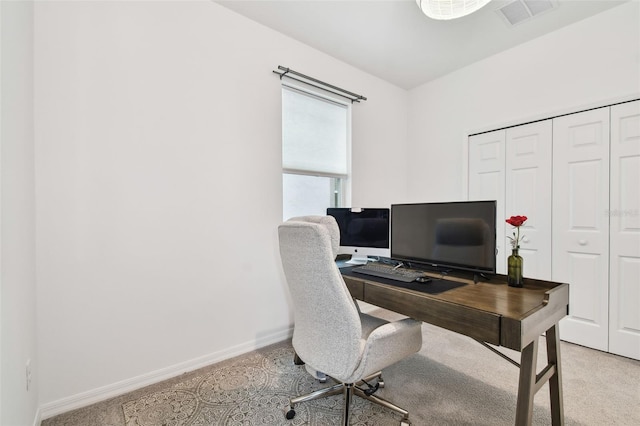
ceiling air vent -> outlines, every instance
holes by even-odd
[[[515,0],[509,2],[495,11],[505,20],[505,22],[512,26],[523,22],[533,17],[553,9],[558,6],[554,0]]]

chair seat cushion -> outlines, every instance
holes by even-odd
[[[383,319],[363,313],[360,313],[361,322],[362,328],[362,339],[367,340],[372,331],[381,326],[390,322]]]

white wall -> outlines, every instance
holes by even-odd
[[[272,71],[280,64],[367,96],[369,100],[353,107],[354,203],[389,204],[391,194],[406,195],[405,158],[389,161],[388,143],[392,142],[403,153],[406,141],[406,92],[233,13],[213,2],[37,2],[35,9],[35,83],[38,317],[41,389],[40,399],[45,417],[214,360],[285,338],[293,323],[278,256],[277,227],[281,219],[281,139],[280,82]]]
[[[0,82],[1,104],[0,200],[1,271],[0,292],[0,408],[0,425],[32,425],[37,416],[38,374],[36,331],[35,203],[33,113],[33,5],[29,2],[0,2],[1,56]],[[26,387],[26,362],[31,359],[33,379],[29,392]]]
[[[471,66],[408,93],[209,2],[50,2],[35,3],[35,136],[37,287],[40,400],[45,417],[189,368],[286,337],[292,321],[278,258],[276,228],[281,219],[280,178],[280,85],[272,70],[281,64],[367,96],[368,100],[353,107],[353,205],[387,205],[393,202],[464,198],[464,146],[468,132],[567,108],[639,92],[638,3],[624,5]],[[6,196],[3,183],[3,224]],[[29,166],[29,155],[19,157]]]
[[[640,19],[639,2],[635,0],[459,70],[411,91],[409,97],[409,140],[411,156],[408,169],[409,197],[416,201],[466,199],[465,146],[468,134],[481,130],[486,130],[550,115],[559,111],[567,112],[581,107],[640,94]]]

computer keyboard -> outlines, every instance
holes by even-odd
[[[358,273],[405,282],[410,282],[414,281],[418,278],[426,276],[424,272],[418,270],[406,269],[387,264],[371,262],[355,268],[351,271]]]

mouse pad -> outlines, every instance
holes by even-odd
[[[434,278],[429,282],[425,283],[415,282],[405,282],[378,277],[368,277],[365,275],[352,272],[353,267],[340,268],[341,273],[346,276],[349,276],[360,279],[367,279],[386,284],[429,294],[437,294],[459,287],[468,285],[464,283]]]

